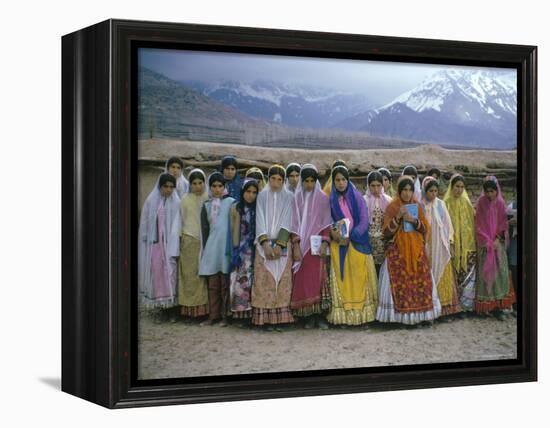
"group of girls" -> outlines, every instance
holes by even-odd
[[[312,164],[271,165],[266,179],[259,168],[250,168],[241,180],[234,156],[225,156],[219,170],[207,177],[201,169],[193,169],[185,180],[182,161],[175,157],[170,159],[143,207],[139,230],[139,289],[144,307],[168,309],[173,317],[202,319],[201,325],[226,326],[229,321],[244,326],[253,325],[276,331],[301,319],[305,328],[337,326],[364,326],[373,321],[408,324],[431,324],[436,318],[469,312],[485,315],[494,312],[498,319],[506,318],[515,300],[506,254],[509,227],[505,204],[497,179],[491,175],[484,180],[482,193],[474,209],[466,190],[464,176],[453,174],[443,200],[438,197],[441,191],[439,170],[433,168],[421,183],[415,166],[406,166],[393,189],[391,171],[384,168],[371,171],[367,177],[367,191],[363,195],[352,182],[344,161],[334,161],[324,187],[320,185],[318,169]]]

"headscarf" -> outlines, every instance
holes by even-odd
[[[408,274],[413,275],[417,270],[418,262],[422,253],[424,250],[425,238],[416,231],[406,233],[403,229],[403,220],[394,235],[393,240],[405,262],[405,268]],[[405,203],[401,200],[399,188],[403,182],[403,187],[407,184],[414,186],[412,177],[405,175],[399,178],[397,182],[398,189],[396,195],[386,209],[384,217],[384,230],[388,229],[393,218],[396,217],[403,205],[412,204],[419,204],[413,193],[411,201]],[[427,222],[421,207],[418,211],[418,220],[424,224],[426,228],[426,235],[431,230]]]
[[[300,164],[296,163],[297,162],[293,162],[288,164],[285,170],[286,175],[285,182],[285,188],[293,193],[294,193],[296,189],[298,184],[293,189],[290,185],[288,181],[289,174],[292,172],[298,172],[298,174],[300,174],[301,168]]]
[[[259,239],[262,235],[266,235],[270,241],[277,239],[280,230],[285,229],[290,233],[295,232],[292,227],[292,208],[294,195],[283,187],[277,191],[272,191],[270,183],[258,194],[256,206],[256,232],[255,243],[259,244]],[[258,244],[257,249],[259,253],[264,260],[264,265],[274,278],[277,287],[286,266],[287,261],[287,257],[282,257],[276,260],[267,260],[262,246]],[[284,178],[285,170],[281,165],[272,165],[268,171],[268,176],[279,175]]]
[[[240,197],[240,192],[242,185],[242,181],[239,172],[237,170],[233,179],[229,180],[225,178],[225,185],[228,195],[238,201]],[[235,166],[237,169],[237,161],[235,157],[231,155],[228,155],[221,159],[220,171],[222,175],[225,168],[231,165]]]
[[[387,191],[384,188],[385,193],[392,198],[395,196],[395,191],[393,187],[392,173],[391,173],[389,169],[382,167],[377,170],[384,176],[387,177],[390,183],[389,191],[385,192]]]
[[[454,231],[455,256],[453,260],[453,264],[456,271],[468,272],[468,259],[470,254],[476,252],[474,213],[474,209],[467,192],[466,187],[459,198],[453,196],[452,189],[457,180],[464,182],[464,178],[459,174],[454,174],[451,178],[447,191],[443,199],[446,205],[451,218]]]
[[[413,175],[417,178],[416,179],[414,183],[414,195],[416,199],[417,202],[421,201],[422,197],[422,189],[419,178],[418,172],[415,166],[411,165],[407,165],[403,170],[402,172],[402,176],[405,175]]]
[[[256,179],[259,185],[259,190],[263,190],[266,184],[266,181],[263,173],[261,169],[257,167],[251,167],[251,168],[247,170],[245,174],[245,178],[252,178]]]
[[[189,192],[189,181],[185,177],[183,173],[183,168],[184,164],[180,157],[172,157],[168,159],[165,165],[165,173],[168,173],[168,169],[170,164],[176,163],[180,165],[181,169],[181,175],[176,178],[176,187],[175,189],[180,199],[182,198],[185,193]]]
[[[501,232],[508,241],[508,224],[506,212],[506,207],[497,178],[494,176],[487,176],[484,180],[484,182],[489,180],[495,183],[497,190],[497,196],[494,201],[490,201],[483,189],[476,205],[476,236],[479,247],[487,247],[487,256],[483,267],[482,276],[489,290],[492,288],[496,275],[498,269],[496,249],[494,247],[494,241]]]
[[[151,252],[153,244],[158,243],[159,237],[157,223],[158,211],[162,204],[165,211],[164,222],[164,249],[167,257],[175,257],[179,256],[179,238],[181,225],[180,208],[180,200],[175,189],[169,197],[163,197],[161,193],[160,188],[165,182],[170,181],[175,185],[176,179],[167,173],[163,173],[158,177],[154,188],[148,196],[145,201],[141,214],[138,232],[138,284],[141,295],[147,298],[153,297],[153,284],[151,266]],[[165,268],[169,268],[168,262]],[[166,276],[170,276],[169,271]]]
[[[319,234],[332,224],[329,199],[322,190],[318,178],[318,172],[315,166],[311,164],[306,164],[302,167],[301,174],[301,178],[295,193],[293,209],[292,228],[300,237],[300,247],[303,258],[311,248],[311,243],[310,236]],[[309,192],[305,191],[302,182],[309,177],[315,178],[315,186],[313,190]],[[294,272],[298,271],[301,265],[301,261],[294,263],[293,268]]]
[[[346,164],[344,160],[338,159],[332,163],[329,176],[323,188],[323,190],[328,197],[330,196],[332,188],[332,171],[335,167],[340,166],[345,166],[346,168]]]
[[[423,198],[421,203],[431,231],[431,248],[427,248],[431,255],[432,270],[434,277],[434,284],[438,284],[451,257],[450,243],[453,239],[454,231],[451,219],[444,202],[436,196],[433,201],[428,201],[427,196],[427,191],[432,183],[438,184],[438,180],[431,176],[426,176],[422,182]],[[433,235],[437,232],[437,236]]]
[[[236,209],[239,214],[240,222],[239,227],[241,228],[243,224],[248,223],[248,239],[239,243],[238,255],[241,262],[234,264],[238,267],[242,261],[241,255],[246,253],[248,249],[252,249],[252,257],[251,262],[253,267],[255,256],[255,250],[254,243],[256,236],[255,229],[256,231],[256,209],[257,197],[259,194],[259,186],[257,181],[253,178],[249,178],[244,180],[243,186],[241,190],[241,197],[240,201],[236,203]],[[256,200],[251,203],[246,202],[244,195],[250,187],[255,187],[257,192]],[[233,254],[232,260],[233,258],[238,254]],[[242,240],[242,235],[240,239]]]
[[[369,222],[371,222],[374,211],[376,207],[380,208],[383,213],[391,201],[391,197],[385,194],[383,186],[383,182],[381,182],[381,193],[378,197],[374,195],[370,192],[369,180],[375,173],[379,173],[379,171],[371,171],[367,176],[367,183],[365,195],[369,216]]]
[[[364,254],[370,254],[372,253],[368,235],[369,218],[368,211],[365,201],[361,194],[349,180],[349,172],[345,166],[338,166],[332,170],[331,176],[333,180],[338,173],[342,174],[348,181],[346,189],[342,192],[337,191],[336,186],[332,186],[330,197],[330,204],[332,219],[336,222],[345,218],[345,215],[340,206],[339,198],[344,199],[351,213],[353,224],[349,237],[351,242],[356,250]],[[344,279],[344,262],[348,250],[348,246],[339,246],[340,264],[340,278]]]
[[[202,206],[207,199],[208,201],[208,192],[206,187],[207,181],[205,173],[200,169],[193,169],[189,174],[189,179],[191,184],[196,178],[202,179],[205,184],[204,190],[201,195],[197,195],[191,192],[185,194],[181,201],[181,213],[183,225],[183,229],[182,233],[186,234],[200,240],[200,213]],[[189,213],[193,213],[193,215],[185,216],[186,212],[187,209]],[[184,209],[184,204],[186,208]]]

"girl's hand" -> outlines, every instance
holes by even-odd
[[[346,248],[349,244],[349,238],[344,238],[340,240],[339,245],[342,246],[346,246]]]
[[[265,241],[262,245],[266,259],[268,260],[272,260],[274,257],[274,253],[273,249],[270,245],[268,241]]]
[[[402,205],[397,216],[397,220],[402,220],[400,219],[406,216],[404,215],[408,215],[408,211],[404,204]]]
[[[342,236],[339,230],[337,229],[332,229],[330,233],[332,239],[338,243],[340,243]]]

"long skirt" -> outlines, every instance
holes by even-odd
[[[339,325],[360,325],[374,321],[378,299],[377,290],[377,274],[372,256],[361,253],[354,248],[352,243],[350,243],[344,263],[344,277],[340,276],[340,265],[339,244],[331,242],[331,254],[330,285],[332,304],[327,320],[332,324]],[[357,295],[363,296],[359,305],[355,301],[352,305],[345,296],[345,290],[355,289]]]
[[[462,307],[459,298],[456,281],[454,275],[454,271],[451,260],[448,262],[437,286],[437,291],[441,306],[441,315],[444,316],[458,313],[462,311]]]
[[[468,256],[468,262],[466,272],[462,269],[455,271],[455,276],[457,281],[457,285],[460,303],[462,307],[463,311],[467,311],[469,312],[473,311],[475,295],[476,281],[477,272],[476,265],[476,253],[470,253]]]
[[[295,316],[304,317],[325,312],[330,308],[330,295],[328,269],[328,257],[324,259],[317,255],[312,255],[309,251],[303,258],[299,270],[293,275],[293,285],[291,301],[291,308]]]
[[[394,304],[388,268],[388,261],[386,260],[381,267],[379,285],[379,304],[376,317],[377,320],[383,322],[391,322],[412,325],[425,321],[430,321],[440,316],[441,312],[441,304],[438,297],[437,287],[432,286],[432,302],[433,308],[427,311],[409,312],[400,312],[396,311]]]
[[[291,295],[292,291],[292,266],[293,262],[292,253],[292,246],[288,245],[287,261],[283,272],[278,284],[273,276],[267,269],[264,264],[264,259],[257,248],[254,265],[254,285],[252,289],[252,296],[251,300],[252,310],[252,323],[255,325],[291,323],[295,321],[290,308]]]
[[[503,243],[499,242],[495,248],[497,257],[496,263],[497,269],[495,280],[492,287],[488,287],[483,279],[482,272],[486,262],[487,256],[487,251],[485,247],[478,250],[478,272],[476,286],[476,292],[474,306],[475,313],[487,313],[496,310],[511,309],[514,302],[515,304],[515,296],[509,271],[506,250]]]
[[[233,318],[244,319],[250,318],[252,315],[251,298],[251,291],[254,280],[254,267],[252,261],[252,252],[251,250],[241,255],[241,264],[230,274],[230,313]]]
[[[203,277],[199,277],[198,274],[200,247],[200,240],[188,235],[182,235],[181,244],[179,265],[178,296],[178,303],[181,307],[181,315],[192,317],[200,317],[208,314],[208,293],[206,281]]]

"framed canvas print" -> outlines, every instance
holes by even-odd
[[[110,408],[499,383],[535,381],[537,373],[536,232],[536,47],[527,46],[184,24],[109,20],[62,37],[62,193],[63,197],[62,390]]]

